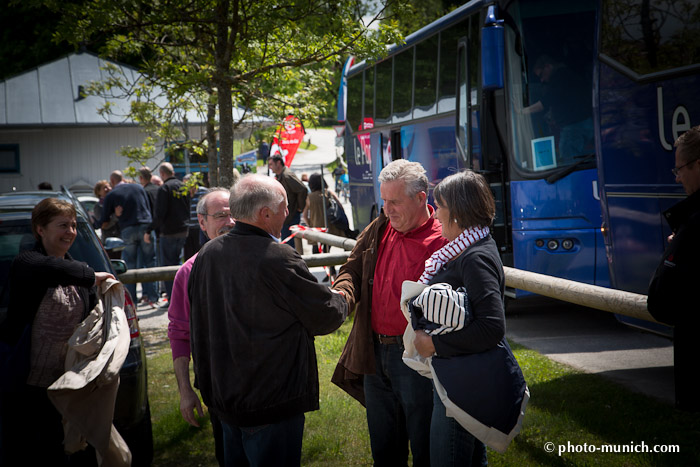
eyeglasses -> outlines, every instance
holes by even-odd
[[[205,216],[209,216],[214,218],[215,220],[219,220],[228,219],[232,218],[230,212],[226,212],[223,211],[212,214],[210,214],[206,213]]]
[[[683,168],[694,162],[695,162],[699,159],[694,159],[684,164],[679,167],[676,167],[672,169],[671,170],[674,176],[677,176],[681,170]]]

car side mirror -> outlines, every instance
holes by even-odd
[[[128,268],[124,260],[118,259],[114,259],[110,260],[112,267],[117,275],[119,275],[123,274],[128,271]]]

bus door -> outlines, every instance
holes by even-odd
[[[457,149],[463,166],[483,175],[491,187],[496,203],[496,215],[492,228],[492,234],[498,245],[505,265],[512,265],[512,243],[509,226],[510,210],[507,177],[505,172],[504,153],[497,143],[498,139],[494,132],[494,125],[481,121],[484,115],[491,116],[492,112],[481,112],[482,106],[491,102],[492,97],[482,102],[478,71],[479,71],[478,15],[474,15],[469,36],[460,38],[458,49],[456,140]],[[485,145],[489,146],[490,157],[486,157],[482,145],[482,134],[486,134]],[[503,94],[503,90],[491,92],[490,96],[497,93]]]

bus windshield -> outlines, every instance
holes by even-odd
[[[516,172],[524,178],[537,178],[550,175],[554,171],[568,167],[591,167],[594,161],[593,112],[593,81],[595,10],[593,2],[562,2],[558,0],[545,0],[533,2],[514,2],[506,16],[506,70],[512,153]]]

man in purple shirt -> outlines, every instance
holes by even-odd
[[[173,359],[173,364],[176,376],[180,398],[180,409],[183,417],[190,425],[199,426],[194,414],[195,409],[201,417],[203,413],[200,401],[191,384],[189,372],[190,362],[190,304],[187,293],[187,286],[192,266],[197,256],[196,253],[184,263],[175,276],[168,314],[169,322],[168,331]],[[214,188],[201,197],[197,205],[197,215],[200,227],[210,240],[228,232],[233,227],[234,222],[230,215],[229,201],[230,191],[224,188]],[[213,419],[212,424],[216,441],[217,453],[219,459],[219,422]]]

